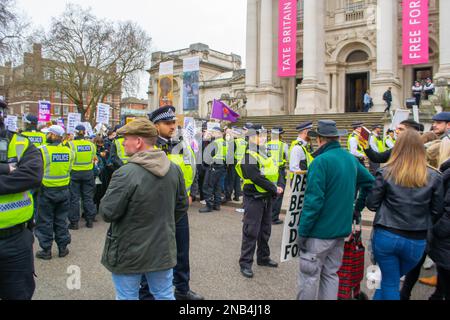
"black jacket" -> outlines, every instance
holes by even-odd
[[[20,193],[33,189],[38,189],[41,185],[43,174],[43,162],[41,153],[34,145],[30,143],[21,160],[17,165],[17,169],[13,172],[9,173],[9,164],[0,164],[0,195],[4,195]],[[3,135],[10,140],[14,137],[12,132],[4,132]]]
[[[383,100],[387,102],[392,102],[392,95],[391,91],[386,91],[383,96]]]
[[[381,164],[386,163],[389,161],[392,151],[392,149],[386,151],[382,153],[379,153],[375,151],[369,146],[369,148],[365,150],[364,151],[367,156],[372,162]]]
[[[430,248],[430,255],[434,262],[439,266],[445,269],[450,270],[450,159],[441,166],[441,171],[443,174],[444,191],[445,195],[444,202],[444,214],[440,220],[436,224],[433,229],[433,237],[431,241]]]
[[[270,182],[265,176],[261,175],[260,167],[258,164],[254,164],[255,159],[246,152],[243,163],[241,166],[243,175],[245,179],[249,179],[255,184],[264,189],[268,191],[267,197],[277,197],[277,186],[284,188],[285,188],[284,177],[280,176],[276,185]],[[257,191],[255,185],[244,185],[243,191],[246,196],[255,197],[261,197],[261,193]],[[263,155],[263,152],[260,153]]]
[[[443,208],[443,194],[442,177],[440,173],[428,167],[429,178],[429,182],[427,186],[420,188],[407,188],[396,185],[392,180],[385,180],[383,169],[378,171],[374,186],[366,201],[367,208],[372,211],[376,211],[374,226],[379,226],[409,232],[425,232],[432,227],[432,222],[436,221],[441,216]]]

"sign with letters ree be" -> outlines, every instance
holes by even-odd
[[[301,214],[303,209],[305,192],[306,190],[306,175],[295,175],[291,182],[291,187],[292,191],[288,211],[286,215],[283,236],[282,240],[281,257],[280,262],[286,262],[298,257],[300,253],[298,243],[298,230]]]
[[[429,13],[428,4],[429,0],[403,0],[403,65],[410,65],[425,64],[429,62]]]

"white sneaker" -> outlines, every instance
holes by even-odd
[[[401,277],[400,281],[403,282],[405,281],[406,276],[402,276],[404,277]]]
[[[206,205],[206,201],[204,200],[203,200],[199,202],[201,203],[199,204]]]
[[[427,256],[425,261],[423,265],[423,267],[425,270],[429,270],[433,268],[435,264],[431,259]]]
[[[239,208],[235,210],[237,211],[235,212],[240,213],[245,213],[245,210],[241,208]]]

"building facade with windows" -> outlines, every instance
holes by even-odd
[[[388,87],[392,87],[393,101],[393,109],[403,106],[406,99],[412,96],[411,90],[414,80],[422,80],[429,77],[450,79],[450,44],[444,30],[450,30],[450,0],[429,0],[429,63],[421,65],[402,66],[402,0],[298,0],[297,63],[297,74],[295,78],[278,78],[277,73],[278,49],[278,0],[247,0],[248,9],[247,16],[246,95],[248,100],[247,109],[249,115],[273,115],[360,112],[363,107],[363,98],[365,91],[369,88],[374,101],[373,111],[383,111],[385,106],[381,98]]]
[[[24,53],[23,64],[13,67],[11,63],[6,63],[5,66],[0,66],[0,95],[7,97],[9,108],[9,114],[21,116],[29,113],[38,114],[38,101],[43,100],[50,101],[52,105],[51,111],[53,120],[60,118],[67,119],[68,113],[74,112],[78,112],[76,106],[72,100],[54,86],[56,69],[53,66],[52,60],[47,59],[42,56],[42,46],[39,44],[34,44],[32,53]],[[117,115],[112,118],[113,123],[119,123],[119,112],[121,100],[121,88],[119,87],[105,97],[103,102],[110,105]]]

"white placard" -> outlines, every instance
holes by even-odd
[[[212,131],[213,129],[219,127],[220,129],[220,123],[214,122],[208,122],[207,125],[207,129],[208,131]]]
[[[81,120],[81,114],[77,113],[70,113],[68,114],[67,127],[67,133],[69,134],[73,134],[75,131],[76,126],[77,126],[80,124]]]
[[[174,63],[173,61],[170,61],[166,62],[160,63],[159,74],[160,76],[169,75],[173,75],[174,67]]]
[[[96,119],[97,123],[102,123],[107,125],[109,124],[110,116],[110,109],[111,109],[110,105],[99,103],[97,106],[97,112]]]
[[[195,120],[194,118],[190,117],[185,117],[184,120],[184,136],[185,140],[189,141],[189,142],[193,140],[195,136],[196,127]]]
[[[6,119],[5,120],[5,125],[7,129],[8,130],[13,132],[17,132],[18,127],[17,126],[18,117],[16,116],[14,116],[8,115]]]
[[[420,123],[419,114],[419,107],[416,105],[414,105],[413,108],[413,113],[414,121],[417,121],[415,122]]]
[[[300,221],[300,217],[303,209],[305,190],[306,192],[306,175],[295,175],[291,182],[292,195],[291,193],[289,208],[286,215],[283,236],[282,240],[281,255],[280,262],[286,262],[295,258],[299,257],[300,252],[298,244],[298,229]]]
[[[397,109],[393,118],[391,127],[390,128],[391,130],[395,130],[400,123],[404,121],[409,119],[410,113],[410,111],[406,109]]]

